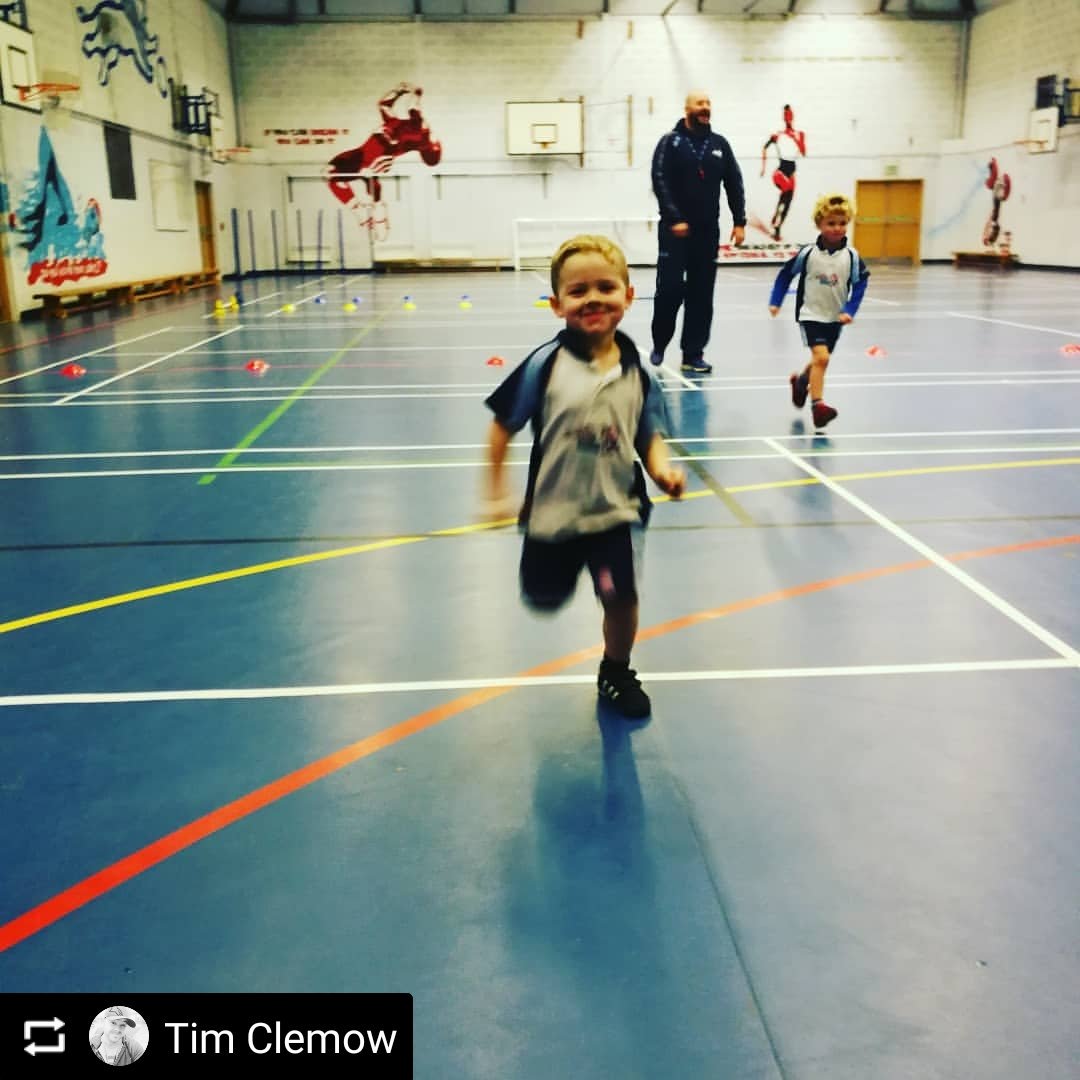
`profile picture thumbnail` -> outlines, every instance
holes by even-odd
[[[125,1006],[114,1005],[107,1008],[97,1015],[90,1027],[89,1036],[90,1047],[95,1056],[107,1064],[119,1066],[131,1064],[139,1059],[147,1048],[149,1034],[147,1025],[140,1014]]]

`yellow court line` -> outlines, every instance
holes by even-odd
[[[517,519],[509,519],[458,526],[417,535],[392,538],[365,544],[296,556],[172,582],[34,614],[0,624],[0,634],[137,601],[268,572],[417,543],[435,537],[454,536],[501,528],[514,524]],[[967,472],[1014,468],[1048,467],[1080,464],[1080,458],[1060,458],[1033,461],[922,467],[911,469],[841,475],[829,478],[836,482],[915,476],[951,472]],[[727,487],[731,493],[771,490],[820,484],[815,477]],[[686,493],[681,499],[716,497],[711,490]],[[677,501],[663,494],[654,498],[655,502]]]

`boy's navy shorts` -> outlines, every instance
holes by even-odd
[[[840,335],[843,323],[828,323],[809,321],[804,321],[799,323],[804,343],[810,347],[817,345],[824,345],[830,353],[834,350],[837,341]]]
[[[520,567],[521,590],[525,599],[534,608],[552,611],[562,606],[573,595],[582,567],[588,567],[597,597],[602,601],[637,602],[637,573],[643,529],[638,525],[625,524],[604,532],[580,535],[567,540],[551,542],[525,537]]]

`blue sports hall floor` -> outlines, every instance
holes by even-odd
[[[586,578],[562,613],[538,618],[517,597],[518,532],[479,520],[489,389],[559,325],[536,301],[549,290],[540,272],[265,278],[242,285],[239,310],[215,317],[212,294],[149,302],[133,311],[9,327],[0,346],[0,866],[0,992],[403,992],[412,994],[417,1078],[720,1078],[724,1080],[1064,1080],[1080,1070],[1080,274],[880,266],[831,363],[826,396],[840,416],[820,437],[791,406],[786,376],[805,362],[790,306],[768,319],[769,267],[721,267],[708,378],[663,371],[675,452],[689,470],[685,500],[658,500],[647,537],[636,666],[655,703],[650,722],[630,724],[596,704],[600,615]],[[653,271],[640,268],[626,329],[647,352]],[[527,432],[512,443],[513,476],[524,483]]]

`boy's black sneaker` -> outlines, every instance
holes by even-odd
[[[814,426],[819,429],[824,427],[830,422],[837,417],[838,413],[836,409],[822,401],[817,401],[812,408],[812,413]]]
[[[649,358],[650,362],[653,366],[659,366],[663,364],[664,355],[662,351],[655,349],[653,349],[650,354]]]
[[[694,374],[703,375],[711,373],[713,369],[711,364],[707,363],[701,354],[695,355],[684,355],[681,366],[682,371]]]
[[[614,708],[624,716],[631,719],[641,719],[651,714],[651,701],[643,690],[634,670],[626,665],[614,664],[605,659],[601,663],[598,675],[598,695],[612,704]]]
[[[805,371],[800,374],[792,374],[789,378],[791,386],[792,403],[797,409],[801,409],[805,404],[808,393],[809,380],[809,376]]]

